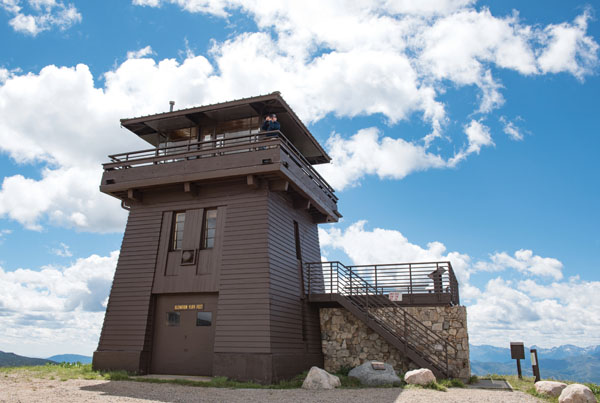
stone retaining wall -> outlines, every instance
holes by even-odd
[[[325,369],[330,372],[336,372],[342,367],[353,368],[368,360],[379,360],[391,364],[398,371],[405,372],[418,367],[408,359],[404,355],[351,313],[342,308],[320,308],[320,316],[322,339],[322,347]],[[462,306],[452,307],[413,307],[401,308],[416,317],[425,325],[456,347],[456,350],[449,349],[449,366],[452,377],[468,381],[470,375],[469,351],[466,308]]]

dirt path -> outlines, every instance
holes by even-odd
[[[23,379],[8,375],[0,377],[0,402],[124,402],[303,402],[345,403],[358,402],[466,402],[509,402],[540,402],[533,397],[520,392],[455,389],[450,389],[446,392],[418,389],[344,389],[328,391],[308,391],[300,389],[279,390],[255,389],[233,389],[193,387],[168,384],[158,384],[124,381],[78,380],[69,380]]]

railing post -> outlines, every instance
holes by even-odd
[[[445,361],[446,371],[446,375],[448,378],[450,374],[449,373],[448,356],[448,343],[449,342],[445,341],[445,356],[446,360]]]
[[[377,265],[374,266],[375,283],[375,290],[377,294],[378,285],[377,272]]]
[[[330,263],[330,294],[333,294],[333,263]]]
[[[367,288],[366,293],[366,315],[367,323],[369,320],[369,299],[368,297],[369,293]]]
[[[351,297],[353,295],[352,278],[352,271],[353,270],[349,269],[350,281],[349,280],[350,284],[350,293]]]
[[[403,334],[405,341],[404,345],[405,355],[406,353],[408,342],[408,335],[406,311],[403,308],[403,326],[404,330]]]
[[[413,294],[412,275],[412,264],[409,263],[409,289],[410,301],[412,304],[413,300]]]

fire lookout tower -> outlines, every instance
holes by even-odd
[[[458,305],[458,286],[449,262],[378,266],[346,266],[336,262],[321,263],[317,224],[339,220],[335,192],[312,166],[330,162],[330,158],[278,92],[267,95],[123,120],[121,124],[154,147],[110,156],[110,162],[105,163],[100,190],[121,200],[129,215],[99,343],[93,359],[94,369],[121,369],[141,373],[211,375],[268,382],[290,377],[314,365],[324,367],[320,311],[324,306],[345,308],[416,364],[429,367],[439,374],[452,374],[453,345],[414,317],[398,310],[407,305]],[[262,116],[276,112],[282,130],[259,132]]]

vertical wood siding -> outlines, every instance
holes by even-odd
[[[224,226],[224,232],[219,283],[219,306],[214,349],[215,353],[270,353],[269,292],[269,279],[267,241],[268,230],[267,215],[267,189],[253,190],[246,186],[243,196],[235,199],[228,198],[226,220]]]
[[[280,193],[269,193],[269,240],[271,316],[271,347],[273,353],[321,353],[319,316],[318,311],[310,307],[304,299],[299,275],[294,232],[294,221],[298,222],[301,248],[303,261],[320,261],[320,251],[317,226],[306,211],[293,208],[293,203]]]
[[[98,349],[105,351],[118,350],[141,351],[148,349],[148,335],[151,317],[151,293],[161,228],[162,214],[147,210],[142,206],[133,206],[129,215],[112,286]]]

